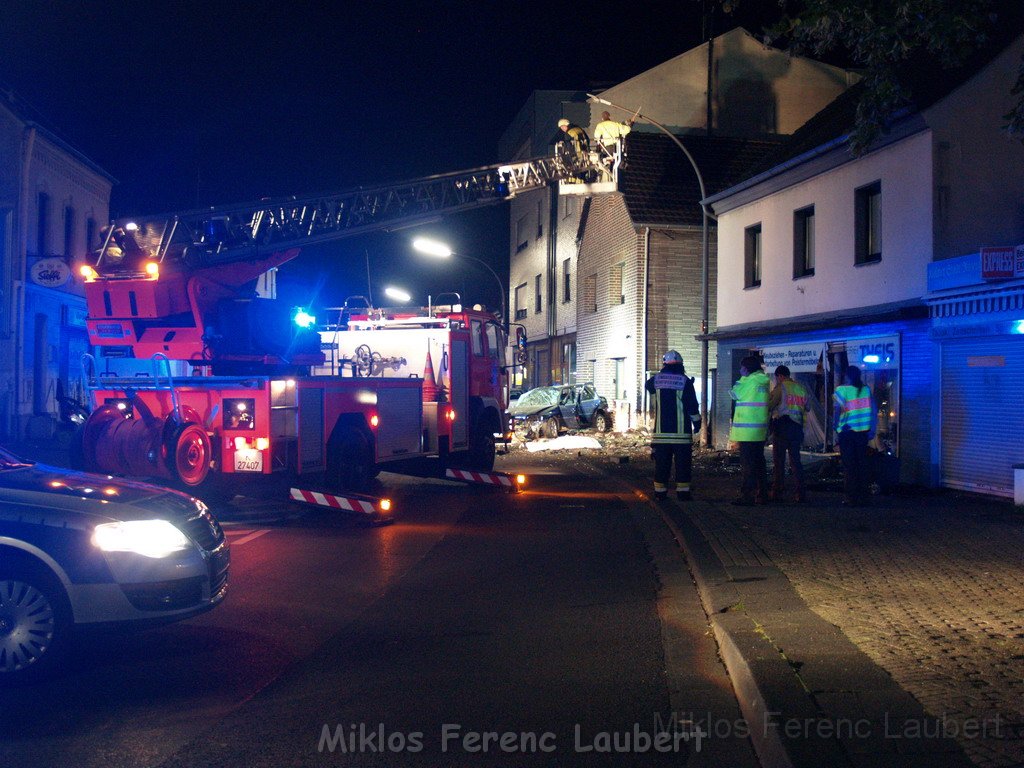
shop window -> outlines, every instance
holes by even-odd
[[[563,344],[562,353],[563,381],[568,384],[576,384],[576,344],[573,342]]]
[[[855,197],[855,225],[856,231],[855,254],[855,263],[859,265],[878,262],[882,257],[881,202],[881,183],[877,181],[871,184],[856,190]]]
[[[563,303],[571,301],[571,281],[570,258],[563,259],[562,270],[563,287],[562,292],[563,294],[562,299]]]
[[[762,254],[762,228],[760,223],[745,229],[745,267],[744,271],[745,277],[744,288],[755,288],[761,286]]]
[[[811,276],[815,274],[815,210],[813,205],[794,212],[794,270],[793,275],[794,279]]]
[[[526,295],[527,283],[522,283],[515,288],[514,302],[515,312],[514,316],[516,321],[526,318],[527,314],[527,308],[525,303],[526,299]]]

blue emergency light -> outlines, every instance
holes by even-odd
[[[301,328],[308,329],[316,323],[316,317],[308,312],[302,307],[298,307],[294,312],[292,318],[295,324]]]

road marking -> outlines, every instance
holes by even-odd
[[[241,546],[258,538],[270,532],[270,529],[261,529],[248,534],[240,539],[231,542],[231,547],[236,547]]]

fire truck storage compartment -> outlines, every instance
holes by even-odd
[[[379,423],[376,430],[376,456],[378,462],[421,455],[422,403],[422,390],[420,380],[406,379],[397,379],[377,389]]]
[[[468,391],[469,387],[468,376],[469,367],[467,342],[462,339],[453,339],[452,344],[450,373],[451,385],[451,401],[456,413],[456,417],[452,425],[452,450],[461,450],[467,448],[469,443],[469,400]]]
[[[322,388],[312,387],[300,387],[299,392],[299,423],[298,427],[300,472],[305,473],[319,472],[325,470],[324,443],[324,393]]]

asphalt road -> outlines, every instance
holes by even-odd
[[[221,607],[193,620],[144,632],[85,638],[76,653],[76,667],[57,679],[32,687],[0,691],[0,766],[65,766],[504,765],[753,765],[749,746],[723,723],[736,722],[739,713],[686,567],[653,506],[634,491],[583,466],[563,475],[540,458],[517,455],[531,476],[528,491],[518,494],[383,474],[380,479],[396,503],[397,523],[376,529],[334,512],[262,500],[226,510],[233,561],[229,596]]]

